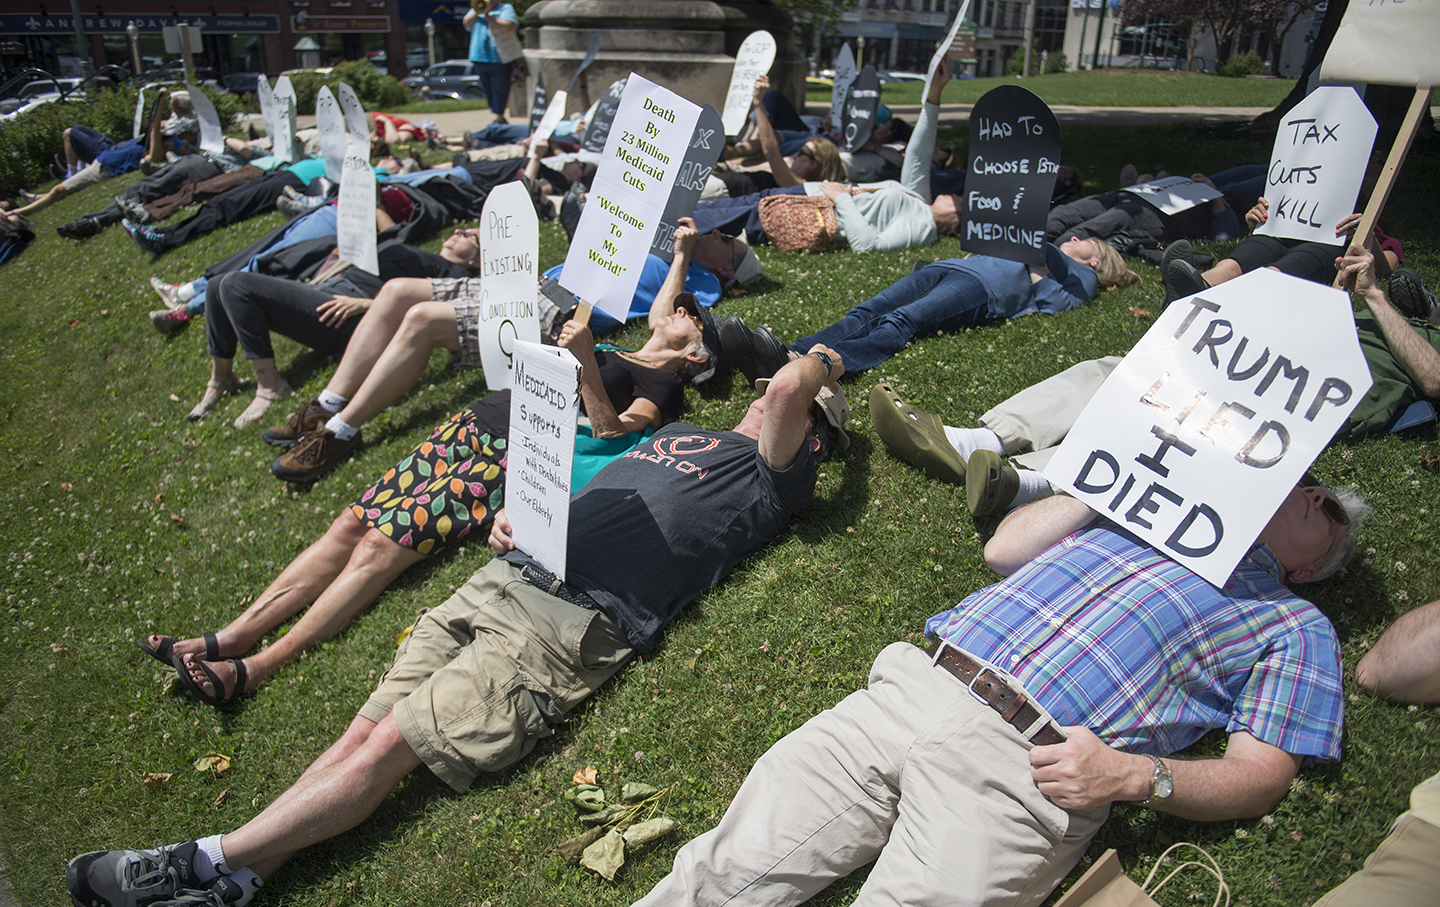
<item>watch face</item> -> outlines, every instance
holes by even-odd
[[[1173,780],[1167,773],[1156,779],[1154,785],[1154,796],[1158,799],[1168,798],[1173,792]]]

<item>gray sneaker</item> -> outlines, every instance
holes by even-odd
[[[228,876],[221,876],[203,888],[178,890],[171,898],[150,903],[147,907],[243,907],[250,902],[254,895],[263,885],[262,880],[252,876],[248,884],[243,885]]]
[[[152,223],[153,218],[143,205],[136,200],[121,195],[113,196],[113,201],[120,210],[125,218],[134,222],[142,224]]]
[[[67,888],[75,907],[142,907],[174,896],[178,890],[204,888],[194,869],[194,860],[198,847],[194,840],[173,846],[159,846],[150,850],[118,850],[87,853],[71,859],[66,868]]]
[[[1424,319],[1433,321],[1433,313],[1437,303],[1436,297],[1426,286],[1421,275],[1414,269],[1407,266],[1395,269],[1389,278],[1387,296],[1396,309],[1407,318]]]
[[[326,203],[327,199],[323,196],[308,196],[299,200],[290,198],[286,196],[280,196],[276,202],[276,208],[288,218],[293,218],[312,211]]]

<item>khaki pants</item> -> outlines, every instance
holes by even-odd
[[[1314,907],[1433,907],[1440,899],[1440,828],[1410,814],[1405,814],[1398,819],[1391,833],[1366,861],[1364,868],[1317,901]]]

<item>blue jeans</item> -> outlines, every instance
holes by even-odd
[[[847,374],[872,368],[904,349],[912,340],[941,331],[953,331],[988,321],[988,294],[983,283],[972,274],[941,265],[931,265],[904,277],[878,295],[854,308],[842,319],[817,333],[796,341],[790,348],[803,354],[819,342],[841,354]]]
[[[512,63],[492,63],[472,61],[473,72],[478,76],[481,88],[486,97],[490,110],[498,116],[503,116],[508,102],[510,92]]]
[[[702,201],[696,207],[692,215],[699,233],[703,235],[717,229],[726,234],[734,236],[744,230],[752,244],[763,242],[765,238],[758,216],[759,201],[766,196],[780,194],[805,194],[804,185],[767,190],[736,198],[724,198]]]

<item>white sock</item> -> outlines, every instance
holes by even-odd
[[[1011,510],[1053,494],[1054,490],[1049,482],[1042,473],[1034,470],[1018,468],[1019,489],[1011,506]]]
[[[944,426],[945,437],[967,461],[977,450],[986,449],[1003,455],[1003,444],[996,433],[987,427],[982,427],[971,429]]]
[[[175,300],[177,304],[183,304],[188,302],[194,298],[197,294],[192,282],[188,282],[181,285],[175,292]]]
[[[350,440],[358,433],[359,429],[348,424],[342,420],[338,416],[334,416],[327,422],[325,427],[333,433],[338,440]]]
[[[341,396],[327,389],[322,390],[318,398],[318,402],[325,411],[332,413],[338,413],[349,402],[349,398]]]
[[[198,847],[195,868],[196,873],[202,882],[208,882],[221,875],[228,875],[230,871],[225,862],[224,855],[221,845],[221,834],[215,834],[196,841]],[[200,855],[204,855],[205,859],[201,859]]]

